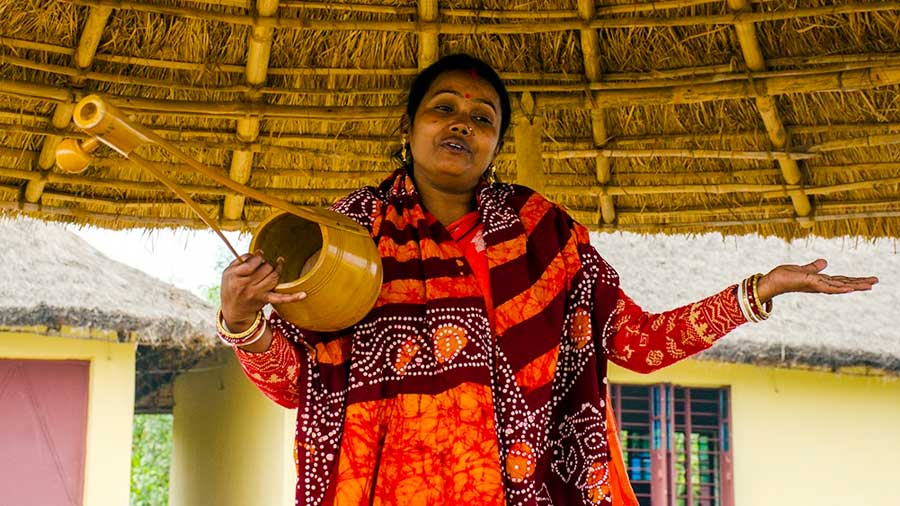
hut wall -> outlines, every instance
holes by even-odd
[[[52,360],[85,360],[90,362],[90,369],[83,504],[94,506],[118,506],[129,503],[130,471],[134,397],[135,357],[136,344],[90,339],[51,337],[24,332],[0,331],[0,358]]]
[[[852,499],[854,504],[893,504],[893,492],[887,487],[900,467],[900,405],[900,378],[855,375],[689,360],[650,375],[642,375],[611,366],[611,383],[644,384],[668,383],[691,387],[731,387],[732,427],[735,502],[741,506],[774,506],[802,504],[841,505]],[[292,449],[296,411],[283,409],[261,395],[242,373],[230,350],[221,350],[213,363],[180,375],[175,384],[175,420],[170,505],[217,504],[225,506],[251,504],[292,506],[295,476]]]
[[[272,505],[293,506],[296,474],[293,458],[293,442],[296,411],[282,408],[262,395],[243,374],[232,351],[222,349],[210,360],[177,377],[174,390],[173,450],[170,483],[170,506],[192,506],[200,504],[215,504],[221,506]]]
[[[741,506],[784,506],[802,504],[832,505],[855,504],[885,505],[896,504],[896,492],[889,484],[895,482],[900,463],[900,378],[868,376],[688,360],[652,374],[641,375],[612,366],[609,375],[611,383],[628,384],[668,383],[689,387],[715,387],[730,386],[732,407],[734,482],[735,503]]]

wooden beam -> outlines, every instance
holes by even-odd
[[[900,9],[900,1],[863,2],[853,2],[840,5],[748,13],[734,13],[714,15],[663,17],[651,16],[644,17],[634,16],[596,18],[588,23],[578,18],[521,22],[505,22],[488,24],[476,22],[451,23],[396,20],[387,21],[339,20],[329,20],[289,17],[263,17],[227,13],[188,7],[147,4],[122,0],[64,0],[71,4],[92,7],[102,6],[139,12],[145,12],[238,25],[269,27],[283,29],[329,31],[377,31],[411,33],[422,31],[432,31],[436,33],[465,35],[482,34],[534,34],[573,31],[588,28],[598,29],[607,28],[694,26],[717,25],[732,25],[742,22],[765,22],[851,14],[893,11]]]
[[[756,97],[756,105],[764,124],[770,140],[775,148],[779,150],[791,150],[791,141],[780,115],[774,98],[762,95]],[[762,72],[766,70],[766,62],[759,43],[754,22],[739,22],[734,25],[747,68],[755,72]],[[789,185],[797,185],[802,183],[802,174],[798,161],[787,157],[778,157],[777,162],[781,170],[784,181]],[[807,195],[800,191],[788,192],[797,216],[806,217],[812,212],[812,205]],[[738,13],[744,13],[753,11],[749,0],[727,0],[730,9]]]
[[[273,36],[272,27],[253,26],[247,37],[247,61],[245,69],[245,81],[250,87],[262,86],[266,83]],[[237,182],[243,184],[249,181],[253,164],[254,152],[245,150],[234,150],[232,155],[228,177]],[[249,116],[237,120],[236,132],[239,142],[254,143],[259,136],[260,120],[258,116]],[[224,199],[223,212],[225,220],[237,220],[241,218],[246,197],[239,195],[229,195]],[[275,16],[278,9],[278,0],[258,0],[256,4],[257,15],[263,17]],[[265,99],[260,95],[250,92],[246,97],[249,102],[261,102]]]
[[[697,103],[722,100],[767,97],[788,94],[866,90],[879,87],[900,84],[900,65],[808,75],[775,77],[752,80],[717,82],[694,85],[681,82],[665,87],[600,90],[594,92],[592,97],[585,97],[585,91],[533,94],[543,107],[566,109],[594,109],[600,104],[607,108]],[[360,106],[334,107],[279,105],[272,104],[148,99],[134,96],[119,96],[107,95],[113,105],[128,111],[145,111],[158,115],[168,114],[239,119],[248,115],[279,119],[302,119],[339,122],[389,119],[398,117],[404,110],[399,106]],[[8,79],[0,79],[0,94],[19,96],[58,102],[69,102],[80,90]]]
[[[588,83],[592,84],[600,81],[602,76],[599,36],[596,29],[587,28],[580,30],[581,46],[585,73]],[[600,97],[592,93],[596,107],[591,110],[591,120],[593,144],[595,148],[601,148],[607,144],[609,138],[606,120],[606,114]],[[595,171],[597,182],[602,185],[608,184],[611,178],[612,164],[609,157],[600,154],[595,159]],[[615,219],[615,208],[612,196],[602,192],[598,200],[602,221],[607,224],[614,223]],[[577,9],[580,18],[589,23],[596,15],[595,0],[578,0]]]
[[[896,210],[857,211],[851,206],[849,212],[821,213],[802,218],[796,216],[726,220],[702,219],[684,223],[673,223],[662,221],[647,223],[624,223],[620,220],[611,225],[599,224],[591,220],[592,214],[581,211],[572,212],[573,217],[591,230],[609,232],[622,230],[629,231],[664,230],[673,231],[690,228],[697,229],[713,229],[726,227],[802,223],[807,221],[820,222],[882,218],[900,218],[900,211]],[[93,223],[104,223],[114,227],[153,227],[168,226],[198,228],[206,228],[199,218],[185,218],[124,215],[120,213],[94,211],[75,206],[50,206],[30,203],[8,202],[0,202],[0,210],[23,212],[35,215],[55,217],[69,220],[73,219]],[[255,220],[241,220],[235,221],[221,220],[218,225],[225,230],[252,230],[259,222]],[[638,219],[645,211],[619,211],[620,218]],[[0,191],[15,193],[16,189],[0,186]],[[256,211],[262,211],[262,206],[251,206]],[[177,206],[179,202],[172,202]]]
[[[111,7],[100,6],[95,8],[91,8],[74,54],[74,63],[78,68],[85,69],[90,67],[104,29],[111,13]],[[52,135],[45,138],[41,146],[41,151],[34,169],[42,172],[51,170],[55,164],[57,147],[62,140],[60,135]],[[74,105],[70,95],[69,99],[57,104],[52,115],[51,124],[54,128],[61,130],[67,127],[71,121]],[[39,201],[44,190],[45,184],[44,180],[33,180],[28,183],[24,191],[24,197],[26,201],[34,203]],[[77,86],[82,83],[80,79],[72,79],[69,83]]]
[[[619,185],[597,186],[575,185],[546,185],[546,191],[550,194],[571,197],[597,196],[604,192],[614,195],[626,195],[630,196],[680,194],[684,193],[717,195],[735,193],[745,193],[758,194],[762,198],[773,198],[786,197],[798,193],[805,195],[826,195],[840,192],[872,190],[883,187],[891,188],[900,185],[900,177],[883,178],[859,181],[850,183],[810,186],[801,185],[737,183],[713,184],[638,185]]]
[[[532,95],[526,91],[517,102],[521,112],[514,124],[514,130],[517,167],[517,183],[531,188],[540,193],[544,192],[545,182],[545,176],[543,170],[541,149],[543,129],[542,120],[540,113]]]
[[[437,61],[439,54],[439,31],[430,26],[439,18],[439,6],[437,0],[417,0],[417,15],[422,27],[418,34],[418,53],[417,64],[420,71]]]
[[[502,76],[521,74],[522,80],[534,81],[512,84],[507,87],[510,92],[579,92],[623,90],[624,91],[651,88],[668,88],[676,86],[692,86],[730,81],[752,82],[764,78],[783,78],[810,77],[849,70],[875,69],[887,66],[900,66],[900,55],[875,61],[866,61],[820,65],[816,67],[753,72],[729,68],[724,68],[717,72],[707,72],[709,67],[688,68],[695,74],[683,75],[681,70],[655,73],[621,73],[602,75],[596,80],[587,82],[567,76],[557,75],[542,76],[538,73],[503,73]],[[72,82],[84,80],[126,85],[144,86],[191,93],[244,94],[255,92],[262,95],[299,96],[333,95],[354,96],[388,95],[399,96],[407,91],[404,87],[316,87],[293,87],[251,86],[247,84],[235,84],[219,86],[197,85],[174,82],[170,80],[100,72],[41,62],[15,56],[0,54],[0,63],[70,77]],[[325,72],[321,74],[330,78],[341,74]],[[624,75],[632,75],[632,79],[624,79]],[[585,33],[597,33],[591,29]]]

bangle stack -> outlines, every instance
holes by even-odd
[[[216,320],[217,334],[220,340],[226,344],[233,347],[244,346],[252,344],[259,340],[264,334],[267,327],[267,323],[262,310],[258,311],[255,319],[252,325],[245,331],[238,333],[234,333],[229,330],[225,324],[221,308],[218,311]]]
[[[769,318],[772,308],[772,301],[770,300],[763,304],[760,299],[758,292],[758,283],[763,274],[757,273],[742,281],[738,286],[738,301],[742,313],[747,320],[753,322],[759,322]]]

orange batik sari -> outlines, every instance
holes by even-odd
[[[646,314],[620,290],[616,274],[591,247],[587,232],[558,207],[526,188],[501,183],[476,189],[478,212],[446,228],[425,211],[410,177],[402,168],[378,187],[359,190],[333,207],[368,228],[382,255],[384,274],[382,293],[370,314],[354,327],[333,333],[317,333],[299,329],[274,314],[270,320],[274,337],[270,350],[257,354],[237,352],[247,376],[268,396],[285,407],[299,408],[295,444],[298,504],[382,504],[386,505],[447,504],[617,504],[634,504],[615,437],[614,418],[607,413],[606,360],[647,373],[711,346],[720,337],[744,321],[731,288],[704,300],[663,314]]]

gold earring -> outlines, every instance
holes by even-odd
[[[486,171],[486,180],[488,184],[492,185],[500,182],[497,176],[496,166],[492,163],[491,164]]]
[[[409,164],[410,155],[409,154],[409,146],[406,134],[403,134],[401,141],[400,159],[403,165],[405,166]]]

